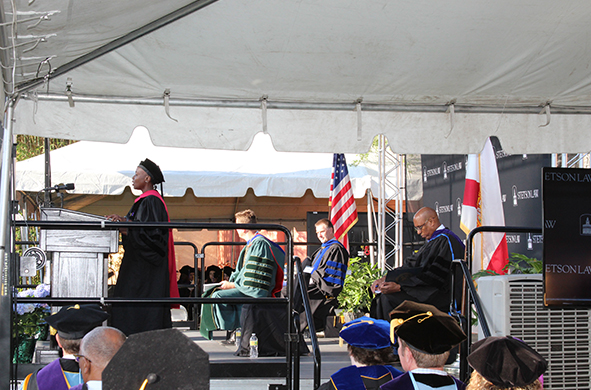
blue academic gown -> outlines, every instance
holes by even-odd
[[[354,366],[349,366],[341,369],[332,375],[330,381],[320,386],[319,390],[345,390],[378,389],[380,385],[385,383],[401,375],[403,373],[390,365],[373,365],[360,367]]]

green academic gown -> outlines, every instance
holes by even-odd
[[[240,253],[236,268],[229,281],[235,283],[235,288],[226,290],[216,289],[205,294],[214,298],[243,297],[251,297],[255,298],[277,296],[281,289],[283,280],[283,271],[285,260],[285,252],[275,243],[258,233],[250,239]],[[200,332],[206,338],[211,339],[211,331],[216,329],[229,330],[234,330],[240,326],[240,317],[242,305],[220,304],[203,304],[202,309],[202,318]]]

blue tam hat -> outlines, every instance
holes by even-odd
[[[369,317],[361,317],[343,325],[340,335],[348,344],[359,348],[376,350],[386,348],[392,346],[390,338],[390,326],[389,322]]]

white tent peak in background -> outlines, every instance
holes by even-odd
[[[160,147],[154,146],[146,127],[137,127],[127,144],[82,141],[54,150],[50,153],[52,185],[59,183],[75,183],[75,189],[72,193],[82,194],[119,195],[131,184],[131,178],[140,161],[149,158],[160,166],[165,176],[164,196],[182,197],[190,187],[197,197],[243,197],[250,187],[257,196],[292,197],[302,197],[307,189],[311,189],[316,198],[328,198],[333,157],[333,153],[305,153],[279,152],[274,149],[270,137],[262,133],[256,134],[248,151],[238,151]],[[34,192],[44,188],[44,155],[16,163],[16,190]],[[355,198],[363,197],[369,187],[377,194],[377,169],[372,163],[348,166]],[[347,155],[348,161],[354,161],[356,155]]]

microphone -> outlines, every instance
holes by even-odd
[[[52,187],[48,187],[43,189],[43,191],[52,191],[69,190],[73,190],[75,187],[74,183],[68,183],[66,184],[59,184]]]

